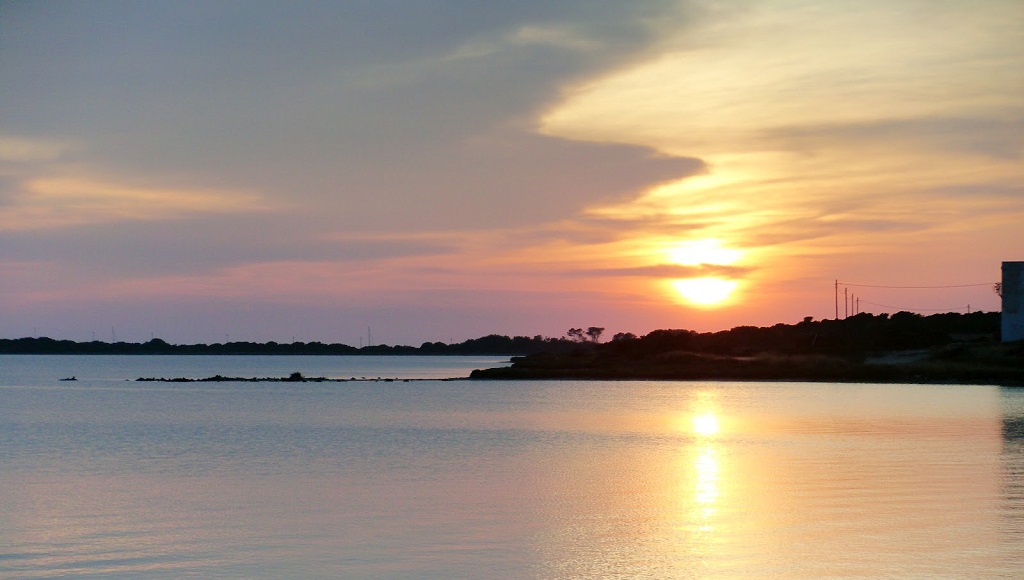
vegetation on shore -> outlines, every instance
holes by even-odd
[[[1024,385],[1024,344],[999,344],[999,313],[947,314],[924,316],[903,312],[892,316],[861,314],[842,320],[813,321],[810,317],[795,325],[780,324],[770,327],[740,327],[716,333],[698,333],[686,330],[659,330],[642,337],[617,334],[609,344],[582,343],[571,352],[537,354],[514,358],[510,367],[473,371],[472,379],[665,379],[688,380],[794,380],[841,382],[910,382]]]
[[[193,344],[175,345],[158,338],[143,343],[117,342],[113,343],[97,341],[79,342],[42,337],[38,338],[0,339],[0,354],[67,354],[90,355],[340,355],[520,355],[541,352],[568,351],[576,346],[572,340],[561,338],[489,335],[459,343],[426,342],[418,347],[401,345],[391,346],[386,344],[358,347],[337,343],[305,342],[280,343],[274,342],[259,343],[243,341],[208,344]]]

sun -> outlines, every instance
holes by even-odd
[[[735,281],[714,277],[675,279],[671,283],[676,292],[689,303],[700,306],[712,306],[720,304],[726,301],[739,284]]]
[[[729,266],[740,260],[743,255],[742,251],[724,246],[721,240],[714,238],[706,238],[676,244],[665,249],[669,262],[683,266],[693,267],[695,272],[700,272],[704,267]],[[728,279],[719,275],[710,275],[672,280],[671,284],[678,296],[690,304],[702,307],[712,307],[720,305],[727,301],[739,285],[737,281]],[[710,274],[716,271],[712,268],[708,268]]]
[[[738,261],[743,254],[740,250],[724,247],[721,240],[714,238],[708,238],[686,242],[670,247],[667,251],[670,262],[688,266],[713,265],[729,265]]]

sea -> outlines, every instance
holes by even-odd
[[[469,381],[470,370],[507,364],[507,357],[390,357],[44,356],[0,355],[0,578],[135,578],[612,579],[913,579],[1024,578],[1024,390],[997,386],[700,381]],[[295,372],[347,382],[137,382],[138,377],[285,377]]]

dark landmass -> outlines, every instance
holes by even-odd
[[[642,337],[617,334],[609,344],[583,344],[569,352],[536,354],[513,358],[511,367],[473,371],[471,379],[562,379],[787,380],[841,382],[884,382],[1024,385],[1024,343],[999,344],[999,313],[920,315],[904,312],[892,316],[861,314],[841,320],[814,321],[809,318],[795,325],[778,324],[771,327],[740,327],[716,333],[698,333],[686,330],[659,330]]]
[[[173,378],[139,377],[135,382],[164,382],[169,383],[220,382],[287,382],[291,383],[302,382],[312,382],[316,383],[329,382],[390,382],[433,381],[445,381],[456,380],[451,378],[437,379],[418,379],[380,378],[355,377],[347,378],[305,377],[299,372],[295,372],[286,377],[228,377],[220,375],[197,379],[181,377]]]
[[[564,355],[540,354],[513,358],[511,367],[476,370],[471,373],[472,379],[561,379],[682,380],[803,381],[831,382],[991,384],[1024,387],[1024,349],[1017,347],[969,347],[897,353],[865,360],[823,355],[762,354],[742,357],[677,351],[650,353],[633,356],[598,350]]]
[[[98,341],[80,342],[43,337],[39,338],[0,339],[0,354],[141,355],[321,355],[328,356],[351,355],[449,355],[454,356],[477,355],[519,355],[543,352],[555,352],[571,350],[577,346],[575,342],[562,338],[489,335],[455,344],[428,341],[417,347],[400,345],[392,346],[384,344],[359,348],[339,343],[304,342],[282,343],[273,342],[259,343],[241,341],[223,343],[174,345],[157,338],[144,343],[114,342],[110,343]]]

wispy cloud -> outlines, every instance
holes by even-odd
[[[1015,2],[984,2],[968,6],[867,2],[852,6],[790,1],[783,13],[773,3],[723,4],[718,11],[707,11],[702,25],[688,29],[661,57],[583,84],[545,117],[544,132],[587,140],[635,143],[675,154],[698,156],[708,164],[708,176],[654,189],[636,202],[592,208],[590,214],[667,223],[683,219],[708,226],[686,235],[726,235],[740,244],[764,243],[766,230],[785,228],[791,240],[881,232],[922,232],[974,214],[974,208],[949,211],[967,200],[952,191],[971,191],[970,204],[1007,209],[1001,191],[1023,175],[1019,161],[1023,145],[1020,95],[1024,85],[1023,12]]]
[[[71,148],[72,144],[66,141],[47,138],[0,135],[0,164],[16,163],[20,164],[37,162],[52,161],[60,158],[64,152]]]
[[[753,271],[754,267],[746,267],[704,264],[696,266],[689,266],[674,264],[655,264],[657,265],[622,268],[611,268],[587,270],[579,270],[567,272],[568,275],[577,276],[610,277],[634,277],[664,279],[705,277],[712,276],[740,277]]]
[[[219,191],[205,189],[175,189],[142,187],[70,177],[35,178],[20,184],[7,194],[7,202],[0,210],[0,231],[23,231],[123,221],[147,221],[173,219],[212,213],[218,214],[269,211],[276,206],[257,194]]]

